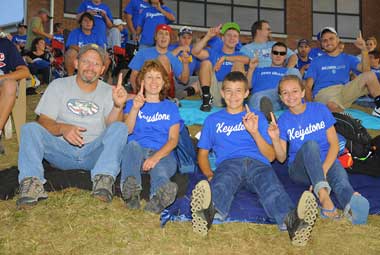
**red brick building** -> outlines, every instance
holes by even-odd
[[[177,21],[174,27],[185,25],[193,26],[194,30],[203,33],[207,27],[228,21],[234,21],[241,25],[243,31],[241,41],[247,43],[250,39],[250,25],[258,19],[268,20],[271,24],[275,39],[286,42],[290,48],[295,48],[297,40],[301,38],[314,39],[320,28],[328,25],[336,28],[341,37],[346,43],[346,48],[348,52],[356,53],[356,49],[351,43],[361,29],[363,37],[374,36],[380,39],[380,20],[377,16],[380,12],[380,3],[376,0],[261,0],[163,0],[177,15]],[[27,16],[26,20],[30,21],[31,17],[35,15],[39,9],[43,7],[51,11],[54,17],[53,22],[62,22],[67,29],[72,29],[76,27],[75,11],[82,0],[27,0],[26,9]],[[123,10],[130,0],[102,0],[109,5],[115,17],[123,17]],[[51,27],[47,27],[48,32]]]

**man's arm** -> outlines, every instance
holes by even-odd
[[[314,79],[312,78],[307,78],[305,85],[305,97],[306,101],[310,102],[313,101],[312,92],[313,85],[314,83]]]
[[[295,67],[298,61],[298,59],[297,54],[294,54],[292,55],[288,58],[287,65],[286,67],[291,68]]]
[[[24,65],[19,65],[21,66],[17,66],[15,71],[13,72],[8,73],[3,75],[0,75],[0,80],[5,79],[10,79],[19,80],[30,77],[30,73],[28,67]]]
[[[216,36],[220,33],[221,25],[218,25],[220,26],[210,28],[205,36],[193,46],[192,53],[193,55],[201,60],[203,60],[209,57],[209,54],[207,50],[204,50],[204,49],[207,45],[208,41],[212,38]]]

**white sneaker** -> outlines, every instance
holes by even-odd
[[[375,117],[380,117],[380,107],[375,107],[372,113],[372,115],[377,116]]]

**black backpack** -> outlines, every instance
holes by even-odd
[[[367,158],[363,159],[354,158],[353,162],[354,161],[352,166],[348,168],[346,168],[347,172],[355,174],[363,174],[376,177],[380,177],[380,136],[377,136],[372,140],[371,145],[371,149],[370,154]]]
[[[336,131],[346,139],[346,147],[354,158],[362,158],[368,156],[371,148],[371,137],[365,127],[362,125],[360,120],[354,118],[347,114],[334,112],[333,115],[335,117],[336,121],[335,125]]]

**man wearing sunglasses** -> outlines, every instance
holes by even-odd
[[[248,80],[251,87],[251,96],[249,99],[249,105],[256,110],[260,110],[264,113],[268,120],[270,119],[270,112],[271,112],[283,109],[283,106],[277,92],[277,87],[280,80],[283,76],[293,74],[301,78],[301,75],[298,69],[285,67],[285,63],[287,54],[287,46],[281,42],[276,42],[271,49],[271,66],[267,67],[260,67],[260,61],[258,56],[251,58],[247,75]]]

